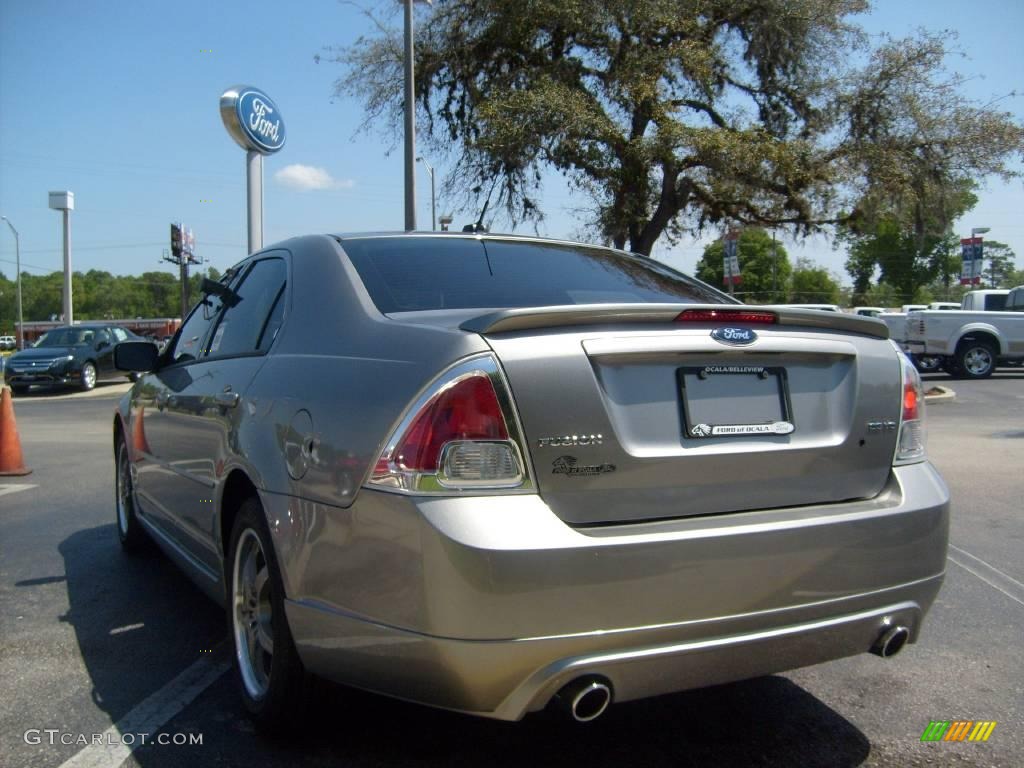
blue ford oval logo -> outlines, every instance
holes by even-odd
[[[722,343],[733,345],[748,345],[753,343],[757,338],[757,334],[752,330],[748,328],[736,327],[715,328],[711,333],[712,338]]]
[[[286,136],[284,123],[280,111],[268,95],[258,89],[248,86],[236,86],[222,94],[220,107],[222,119],[232,138],[245,149],[254,150],[265,155],[275,153],[284,146]]]

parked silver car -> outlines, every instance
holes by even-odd
[[[118,535],[129,550],[151,538],[226,609],[243,701],[260,725],[273,729],[298,711],[310,674],[432,706],[514,721],[557,700],[580,721],[598,717],[610,703],[767,674],[869,651],[888,657],[915,640],[943,579],[948,535],[948,489],[925,456],[922,389],[916,372],[875,319],[813,310],[745,306],[652,260],[598,247],[513,236],[412,233],[301,237],[248,257],[207,292],[158,360],[151,344],[119,346],[118,366],[146,373],[120,403],[113,424]]]

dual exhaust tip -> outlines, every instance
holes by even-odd
[[[578,722],[590,722],[601,716],[612,702],[612,693],[610,685],[606,680],[593,676],[584,676],[570,682],[561,689],[556,696],[559,706],[570,714],[572,718]],[[882,658],[889,658],[899,653],[910,640],[910,631],[906,626],[898,625],[885,628],[869,650]]]
[[[883,658],[888,658],[894,656],[902,650],[910,639],[910,632],[908,628],[904,626],[898,625],[885,629],[870,649],[871,652]]]
[[[578,722],[589,722],[595,720],[605,712],[612,700],[612,691],[609,683],[601,678],[585,676],[572,681],[563,687],[556,696],[559,706],[566,711]]]

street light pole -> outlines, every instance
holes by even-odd
[[[415,125],[413,40],[413,0],[404,0],[404,68],[405,72],[404,93],[404,108],[405,212],[405,231],[416,230],[415,191]]]
[[[416,160],[423,163],[430,175],[431,185],[431,209],[432,231],[436,231],[436,202],[435,179],[434,168],[421,156],[416,158]]]
[[[17,334],[17,350],[23,349],[24,336],[23,331],[22,301],[21,282],[20,255],[20,238],[18,232],[10,221],[6,216],[1,216],[2,220],[6,222],[14,235],[16,244],[16,310],[18,327]]]

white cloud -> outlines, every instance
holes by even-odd
[[[274,174],[275,181],[283,185],[294,189],[307,190],[347,189],[355,186],[355,182],[350,179],[335,180],[324,168],[300,164],[291,164],[281,169]]]

